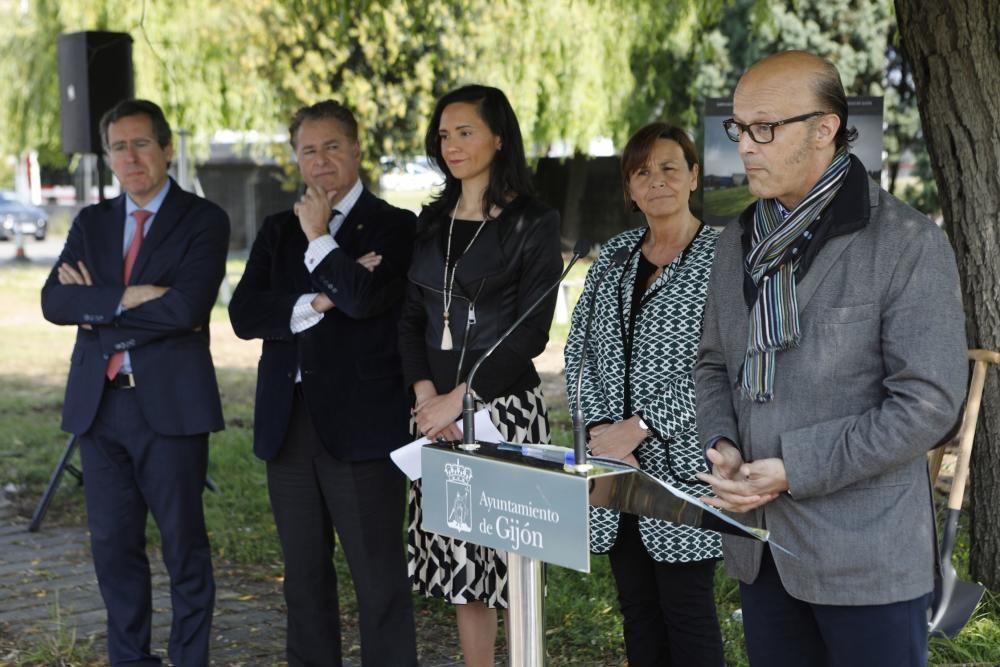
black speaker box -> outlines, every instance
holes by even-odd
[[[120,101],[134,97],[132,53],[132,38],[126,33],[95,31],[65,33],[58,36],[58,66],[60,89],[61,142],[63,153],[102,153],[103,149],[100,137],[99,122],[103,114]]]

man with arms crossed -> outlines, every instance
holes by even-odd
[[[169,573],[173,616],[168,651],[172,663],[182,667],[207,666],[215,587],[201,500],[208,462],[208,433],[223,429],[222,409],[209,347],[209,318],[225,269],[229,230],[229,219],[219,207],[180,188],[166,173],[172,156],[171,130],[159,106],[144,100],[126,100],[109,111],[101,120],[101,134],[110,165],[126,193],[114,199],[84,208],[73,223],[64,248],[42,291],[43,314],[52,323],[78,326],[65,398],[62,428],[79,436],[91,546],[99,585],[107,609],[109,658],[112,665],[159,665],[162,661],[150,652],[151,582],[145,547],[146,518],[151,511],[161,533],[163,561]]]
[[[286,653],[290,667],[342,664],[337,583],[333,562],[335,528],[357,590],[363,665],[416,665],[414,617],[403,547],[404,477],[389,459],[389,452],[408,440],[408,405],[397,347],[396,328],[412,246],[415,216],[378,198],[364,188],[359,178],[360,154],[357,123],[351,111],[331,99],[296,111],[288,132],[307,191],[293,209],[268,217],[263,223],[229,308],[237,336],[264,339],[258,374],[254,431],[254,452],[267,463],[268,488],[285,564],[284,592],[288,610]]]
[[[839,75],[833,64],[805,52],[786,52],[762,59],[743,75],[734,94],[733,118],[723,123],[730,138],[738,142],[751,193],[761,198],[721,235],[710,285],[696,378],[699,428],[713,472],[702,476],[717,494],[711,504],[741,514],[741,520],[769,529],[775,542],[792,553],[742,538],[723,537],[727,570],[740,580],[747,650],[752,666],[915,666],[927,663],[927,611],[933,584],[935,542],[926,455],[954,426],[963,401],[967,371],[964,320],[954,256],[944,234],[929,220],[882,191],[848,150],[847,105]]]

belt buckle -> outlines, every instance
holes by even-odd
[[[120,373],[114,377],[114,379],[110,381],[111,387],[115,389],[135,389],[135,381],[134,374],[128,374]]]

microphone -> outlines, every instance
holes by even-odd
[[[586,464],[586,431],[581,401],[583,372],[585,367],[587,348],[590,335],[598,289],[611,268],[623,266],[628,260],[630,253],[628,249],[623,247],[614,252],[611,257],[610,262],[606,265],[595,283],[588,306],[587,316],[581,348],[579,367],[577,371],[575,397],[575,408],[572,414],[574,442],[574,454],[576,465]]]
[[[470,370],[466,380],[466,389],[463,398],[463,441],[460,448],[472,451],[479,447],[475,440],[474,426],[475,400],[472,393],[473,380],[480,366],[508,337],[545,299],[551,292],[559,286],[577,261],[590,252],[591,246],[589,241],[580,238],[575,245],[572,257],[557,281],[545,290],[501,335],[497,340],[476,362]]]

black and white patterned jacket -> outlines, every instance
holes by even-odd
[[[718,232],[705,225],[694,238],[686,251],[673,262],[644,293],[635,325],[631,364],[626,378],[626,335],[639,259],[639,249],[647,227],[627,231],[609,239],[589,271],[581,297],[574,312],[565,351],[566,378],[571,412],[575,407],[575,378],[579,367],[587,309],[592,297],[597,298],[583,376],[582,395],[583,413],[588,426],[603,422],[619,422],[640,411],[651,432],[634,452],[643,470],[698,497],[708,490],[704,485],[682,483],[678,480],[693,480],[696,472],[706,469],[695,422],[695,392],[692,374],[700,338],[704,306]],[[640,516],[640,532],[644,544],[652,557],[661,562],[688,562],[721,556],[719,534]],[[591,507],[591,548],[598,553],[608,552],[616,541],[620,513],[606,508]],[[624,267],[611,267],[594,295],[595,284],[620,247],[632,251]],[[632,414],[624,414],[626,382],[630,383]]]

